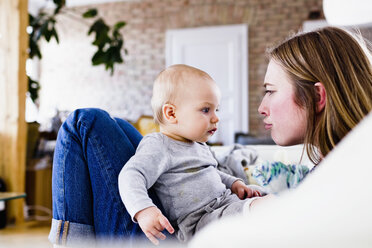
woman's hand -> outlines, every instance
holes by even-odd
[[[242,181],[238,180],[234,182],[231,187],[231,191],[236,194],[239,198],[240,199],[250,198],[260,196],[262,196],[260,191],[256,189],[251,188],[243,183]]]
[[[251,213],[253,211],[258,208],[259,208],[259,206],[264,204],[268,204],[268,201],[273,200],[271,199],[275,198],[275,195],[271,194],[268,194],[262,197],[252,200],[249,207]]]
[[[158,245],[159,243],[158,239],[163,240],[167,237],[161,232],[165,229],[171,234],[174,232],[174,229],[168,220],[161,212],[158,208],[154,207],[150,207],[137,212],[134,217],[138,222],[140,227],[147,237],[153,244]]]

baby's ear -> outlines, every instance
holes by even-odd
[[[163,116],[164,119],[171,124],[176,124],[177,122],[176,116],[175,115],[175,111],[176,107],[174,105],[170,104],[164,104],[162,108]]]

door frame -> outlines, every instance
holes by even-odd
[[[249,97],[248,92],[249,88],[248,71],[248,24],[237,24],[233,25],[229,25],[213,26],[167,30],[166,35],[166,46],[165,50],[166,54],[166,65],[167,67],[173,64],[182,63],[176,59],[177,55],[175,54],[180,52],[177,47],[184,45],[186,41],[185,37],[195,37],[200,34],[212,33],[215,32],[226,37],[230,37],[234,50],[235,56],[237,59],[236,67],[233,71],[237,71],[236,75],[238,83],[234,87],[234,101],[237,100],[239,106],[235,106],[238,110],[238,115],[234,121],[234,133],[240,132],[244,133],[248,133],[249,129]]]

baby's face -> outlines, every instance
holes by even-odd
[[[190,78],[190,82],[187,82],[178,93],[175,102],[176,109],[175,111],[175,115],[177,119],[177,124],[175,129],[176,135],[180,137],[185,141],[206,142],[217,130],[217,124],[219,120],[217,113],[220,101],[220,92],[216,84],[213,80],[195,76],[195,77]]]

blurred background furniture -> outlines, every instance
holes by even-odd
[[[159,125],[154,122],[153,116],[143,115],[142,116],[141,115],[135,123],[131,122],[131,123],[143,136],[150,133],[155,132],[160,132]]]
[[[275,142],[270,138],[258,138],[252,135],[244,133],[235,133],[235,143],[236,143],[244,145],[260,145],[258,144],[265,145],[275,145]]]

